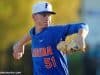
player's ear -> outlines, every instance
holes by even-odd
[[[34,14],[32,14],[32,19],[34,19]]]
[[[36,19],[36,15],[34,14],[32,14],[32,18],[35,22]]]

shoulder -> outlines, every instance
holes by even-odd
[[[79,25],[77,26],[82,25],[88,25],[88,24],[81,22],[83,23],[71,23],[68,25]]]
[[[71,27],[79,28],[83,28],[88,30],[89,28],[88,24],[86,23],[73,23],[69,25],[73,26]]]
[[[55,29],[66,28],[64,27],[69,26],[69,24],[54,24],[56,25],[51,25],[47,28],[51,29]]]
[[[62,30],[71,28],[72,30],[72,28],[76,29],[79,28],[77,29],[82,28],[89,30],[88,24],[81,22],[79,23],[73,23],[65,24],[61,24],[53,25],[48,27],[49,30]]]

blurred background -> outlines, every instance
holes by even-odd
[[[70,55],[68,55],[68,59],[70,75],[100,75],[100,28],[99,30],[100,26],[100,0],[61,0],[45,0],[49,2],[53,5],[53,7],[57,14],[54,16],[53,17],[53,24],[66,24],[71,23],[84,22],[88,24],[89,26],[90,31],[88,36],[86,40],[87,40],[87,48],[86,53],[77,52]],[[21,75],[32,75],[32,67],[31,52],[31,48],[29,43],[26,47],[25,54],[21,60],[19,61],[14,60],[12,56],[12,48],[13,44],[21,38],[23,37],[23,35],[29,32],[30,28],[34,26],[34,23],[32,19],[32,5],[36,2],[41,0],[0,0],[0,72],[21,72]]]

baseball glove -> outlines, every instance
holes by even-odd
[[[72,35],[68,37],[67,37],[65,41],[60,41],[57,46],[57,49],[63,52],[64,53],[72,53],[78,51],[80,51],[79,47],[79,43],[75,40],[77,40],[77,34],[73,34],[75,35]],[[79,41],[80,41],[80,40],[79,39]]]

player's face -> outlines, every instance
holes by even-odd
[[[37,25],[41,26],[43,28],[48,26],[51,22],[51,14],[49,13],[43,13],[39,14],[35,14],[33,17],[34,20],[36,24]]]

